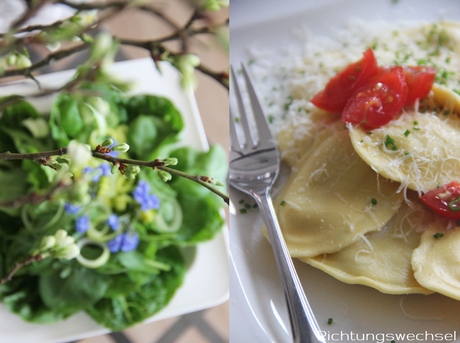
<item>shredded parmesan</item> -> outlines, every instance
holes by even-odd
[[[356,253],[355,258],[356,263],[358,260],[358,255],[361,253],[365,253],[369,254],[374,252],[374,248],[372,244],[370,242],[365,236],[361,234],[357,234],[355,237],[356,240],[356,237],[360,236],[364,242],[368,245],[370,250],[360,250]]]

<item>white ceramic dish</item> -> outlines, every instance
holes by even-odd
[[[166,308],[146,321],[150,322],[204,309],[220,304],[228,299],[228,278],[229,272],[227,231],[225,229],[211,241],[198,245],[194,255],[189,256],[192,260],[183,284]],[[162,64],[162,75],[158,73],[150,59],[140,59],[113,64],[113,73],[124,80],[133,80],[137,85],[134,94],[146,93],[164,96],[170,99],[182,114],[185,122],[185,128],[183,132],[183,143],[198,149],[205,150],[209,148],[193,93],[183,91],[180,85],[180,76],[176,70],[168,64]],[[63,322],[51,325],[40,325],[25,323],[20,317],[8,312],[2,303],[0,305],[0,343],[61,343],[103,334],[110,331],[94,323],[91,318],[83,313],[78,314]],[[17,93],[23,94],[37,92],[36,86],[29,82],[18,82],[13,85],[0,86],[0,96]],[[71,77],[73,71],[65,71],[38,77],[44,87],[58,87]],[[34,102],[38,108],[45,111],[50,108],[51,97]]]
[[[295,264],[308,298],[328,342],[347,341],[381,342],[438,341],[460,341],[460,332],[455,331],[460,325],[460,302],[438,295],[421,295],[399,296],[386,295],[368,287],[342,283],[321,271],[296,260]],[[460,3],[456,0],[440,0],[435,2],[427,0],[401,0],[395,3],[390,0],[377,1],[359,0],[287,1],[233,0],[231,6],[231,48],[230,61],[234,65],[247,60],[246,50],[249,46],[278,51],[298,42],[292,30],[306,25],[314,35],[330,35],[333,29],[342,27],[351,16],[372,20],[436,20],[443,19],[458,20],[460,16]],[[260,232],[262,221],[256,210],[243,214],[238,213],[240,199],[251,200],[235,191],[231,193],[232,202],[230,222],[230,245],[231,257],[230,280],[230,343],[250,342],[255,343],[273,342],[277,343],[292,342],[285,303],[270,246]],[[327,324],[328,318],[333,318],[332,326]],[[391,334],[405,334],[397,338]]]

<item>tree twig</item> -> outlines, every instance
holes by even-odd
[[[121,1],[102,2],[80,3],[73,3],[72,1],[64,0],[60,0],[59,3],[63,4],[72,8],[79,10],[90,10],[97,9],[102,10],[110,8],[117,8],[132,4],[126,1],[121,0]],[[177,30],[179,27],[175,22],[160,11],[152,7],[143,5],[136,6],[132,6],[137,9],[154,15],[162,20],[168,24],[172,28]]]
[[[141,167],[145,167],[162,170],[177,176],[189,179],[205,187],[219,196],[229,205],[229,197],[223,193],[217,190],[207,182],[210,178],[206,176],[188,174],[178,170],[164,166],[164,163],[158,160],[150,161],[142,161],[138,160],[113,157],[100,152],[96,150],[91,151],[93,157],[103,160],[116,165],[136,165]],[[52,156],[60,156],[68,154],[67,148],[60,148],[52,151],[33,153],[12,153],[8,151],[0,154],[0,160],[31,160],[42,164],[48,161]]]
[[[28,203],[36,205],[42,203],[43,201],[50,200],[57,191],[63,189],[69,188],[72,185],[66,185],[62,182],[59,182],[54,186],[47,192],[42,194],[38,193],[31,193],[26,195],[22,197],[11,201],[0,203],[0,207],[7,208],[16,208]]]
[[[12,29],[16,29],[20,27],[24,24],[31,18],[35,15],[46,5],[52,3],[54,3],[58,0],[41,0],[37,2],[37,4],[24,13],[21,17],[14,22],[12,26]]]
[[[24,267],[34,262],[38,262],[42,260],[42,255],[40,254],[36,254],[38,255],[28,257],[28,258],[20,262],[17,262],[13,267],[5,276],[0,279],[0,286],[7,282],[11,280],[16,272],[23,267]]]
[[[89,47],[89,44],[83,42],[72,46],[68,48],[62,49],[51,53],[42,59],[36,62],[27,68],[6,70],[0,77],[3,78],[14,76],[26,76],[33,71],[37,70],[50,64],[51,62],[60,60],[69,56],[75,53],[83,50]]]
[[[209,69],[205,66],[201,64],[195,68],[204,74],[209,76],[218,82],[228,90],[229,88],[229,76],[228,72],[215,72]]]

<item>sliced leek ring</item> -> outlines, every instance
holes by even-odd
[[[109,259],[111,254],[106,244],[98,242],[85,238],[83,238],[76,243],[82,252],[83,247],[87,245],[91,245],[100,247],[103,250],[101,254],[98,258],[91,260],[84,257],[81,254],[76,257],[77,261],[83,266],[87,268],[94,269],[98,268],[106,264]]]
[[[155,222],[157,231],[164,233],[169,233],[178,231],[182,223],[183,219],[183,213],[180,205],[175,198],[168,199],[168,201],[173,206],[174,210],[174,214],[172,222],[167,223],[164,218],[161,212],[161,206],[159,212],[155,217]]]

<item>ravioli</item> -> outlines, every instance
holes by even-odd
[[[275,202],[275,207],[284,238],[292,257],[311,257],[326,253],[333,253],[352,244],[360,239],[360,234],[380,230],[398,210],[402,202],[403,194],[396,193],[399,185],[380,177],[355,154],[346,129],[330,135],[320,135],[313,149],[303,157],[296,167],[298,171],[293,173]]]
[[[421,238],[420,246],[414,250],[412,258],[412,266],[416,280],[424,287],[431,290],[455,299],[460,301],[460,230],[458,227],[451,230],[444,230],[439,226],[433,225],[430,229],[424,232]],[[442,237],[436,238],[433,236],[438,233],[443,233]]]
[[[336,253],[323,255],[311,258],[301,258],[301,260],[329,274],[343,282],[353,284],[359,284],[372,287],[384,293],[393,294],[407,294],[412,293],[429,294],[434,292],[421,286],[414,277],[410,262],[413,250],[418,247],[421,234],[416,231],[426,224],[434,220],[434,216],[418,199],[414,199],[411,207],[404,203],[400,210],[380,232],[373,232],[363,236],[359,242]]]
[[[444,184],[460,178],[460,118],[455,114],[448,115],[429,113],[412,112],[404,113],[397,119],[380,128],[375,129],[370,132],[360,126],[350,126],[350,136],[355,150],[363,160],[382,176],[401,183],[405,187],[423,193],[435,188],[439,184]]]
[[[434,100],[438,105],[451,112],[460,113],[460,95],[456,93],[450,89],[442,85],[437,84],[433,84],[432,90],[434,95]]]
[[[279,132],[277,139],[278,143],[278,147],[282,160],[287,163],[290,167],[294,167],[305,154],[314,146],[315,142],[318,142],[318,135],[330,135],[337,131],[344,129],[344,123],[337,119],[337,114],[332,114],[319,109],[314,113],[312,113],[309,117],[304,119],[301,123],[293,123]]]

